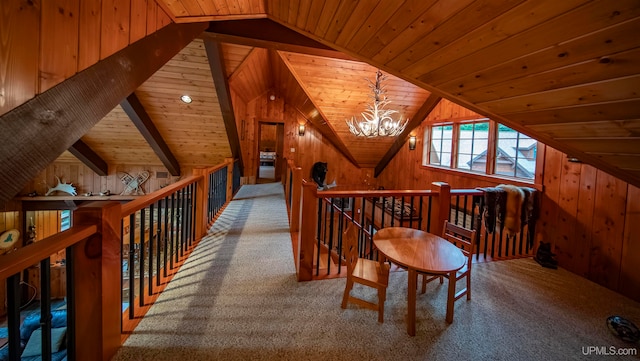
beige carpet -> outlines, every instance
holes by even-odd
[[[345,279],[338,279],[300,283],[296,281],[282,188],[278,183],[243,186],[223,214],[113,360],[530,360],[639,359],[639,356],[605,356],[596,353],[616,351],[638,353],[640,346],[626,343],[615,338],[607,328],[605,320],[609,315],[621,315],[640,325],[640,304],[563,270],[548,270],[529,259],[478,264],[473,269],[473,300],[456,302],[454,324],[445,324],[446,285],[430,284],[426,294],[418,296],[416,337],[409,337],[405,331],[407,272],[395,272],[391,274],[383,324],[377,323],[377,312],[351,305],[345,310],[340,308]],[[366,289],[358,288],[354,292],[373,294]]]

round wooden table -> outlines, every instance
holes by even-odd
[[[388,227],[377,231],[373,238],[374,245],[388,260],[408,270],[408,320],[407,331],[410,336],[415,336],[415,318],[417,279],[418,272],[433,274],[449,274],[448,293],[446,316],[446,321],[450,323],[453,321],[453,304],[455,293],[455,278],[455,273],[465,265],[467,260],[461,250],[446,240],[434,234],[414,229],[402,227]]]

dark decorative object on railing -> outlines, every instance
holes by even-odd
[[[317,185],[318,189],[322,189],[325,185],[325,180],[326,174],[328,170],[327,163],[325,162],[317,162],[313,164],[312,173],[312,178]]]

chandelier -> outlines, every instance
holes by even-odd
[[[361,113],[362,119],[359,120],[354,116],[346,121],[351,133],[357,136],[361,136],[369,138],[383,136],[396,136],[402,133],[408,123],[408,119],[403,121],[401,114],[397,120],[392,117],[399,111],[391,109],[384,109],[390,102],[385,95],[386,91],[381,83],[387,78],[379,69],[376,74],[376,80],[374,84],[370,79],[366,79],[373,93],[370,97],[374,102],[367,105],[366,110]]]

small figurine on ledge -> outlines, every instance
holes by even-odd
[[[62,183],[59,177],[56,176],[58,183],[55,187],[49,188],[50,189],[46,192],[45,196],[49,196],[52,192],[59,191],[67,193],[73,196],[77,196],[76,188],[71,184],[73,183]]]

